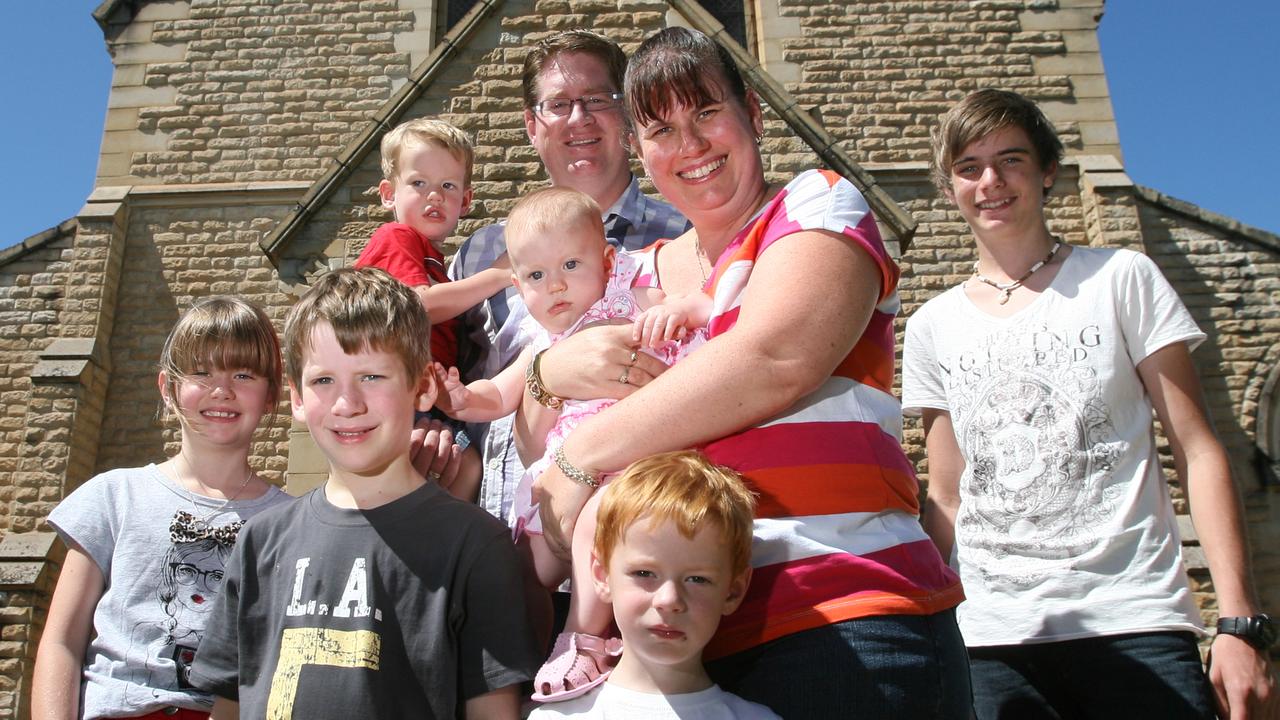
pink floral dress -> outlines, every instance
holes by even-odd
[[[526,329],[534,339],[531,344],[534,352],[538,352],[585,327],[617,321],[632,321],[641,311],[631,290],[642,266],[629,252],[618,252],[602,298],[594,303],[570,328],[561,333],[550,334],[529,316],[524,320],[532,326]],[[509,522],[516,538],[524,532],[541,534],[541,523],[531,495],[532,484],[553,462],[552,455],[570,433],[583,421],[615,403],[615,399],[595,399],[591,400],[566,400],[554,426],[547,435],[544,455],[527,468],[516,490]],[[670,365],[706,342],[706,328],[698,328],[680,342],[669,342],[655,350],[642,350]]]

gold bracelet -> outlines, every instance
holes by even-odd
[[[550,409],[557,410],[562,407],[564,400],[548,391],[543,384],[540,374],[540,361],[545,349],[535,354],[526,372],[526,386],[532,398],[540,404]]]
[[[593,489],[599,488],[601,483],[595,476],[571,464],[566,458],[563,450],[563,446],[559,446],[553,453],[553,459],[557,466],[566,477],[580,484],[585,485]]]

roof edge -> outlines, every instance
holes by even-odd
[[[1133,188],[1138,197],[1149,203],[1194,220],[1217,227],[1240,236],[1256,244],[1261,245],[1274,252],[1280,253],[1280,235],[1244,223],[1225,215],[1205,209],[1196,204],[1173,197],[1148,187],[1134,184]]]
[[[295,234],[340,186],[370,150],[376,149],[383,134],[391,129],[441,72],[446,64],[458,51],[460,44],[470,37],[487,17],[502,4],[503,0],[478,0],[471,10],[446,34],[423,62],[410,75],[406,84],[384,104],[361,130],[338,155],[328,171],[319,179],[271,234],[261,240],[259,244],[273,265],[279,270],[282,253]]]
[[[76,217],[72,217],[57,225],[35,234],[10,247],[0,251],[0,267],[5,266],[55,241],[68,236],[74,236],[78,229],[79,225]]]
[[[105,35],[109,34],[112,25],[119,26],[127,25],[134,17],[145,0],[104,0],[90,13]]]

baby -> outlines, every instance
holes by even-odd
[[[567,188],[546,188],[524,197],[511,212],[506,227],[507,248],[513,271],[511,279],[538,325],[532,342],[510,367],[491,379],[461,385],[456,369],[435,368],[445,389],[439,405],[448,414],[460,420],[482,422],[508,415],[519,408],[527,377],[540,352],[559,339],[593,324],[634,323],[634,338],[643,348],[670,364],[706,340],[704,328],[711,311],[711,298],[703,293],[671,298],[654,288],[631,288],[639,265],[627,254],[617,254],[605,239],[599,206],[587,195]],[[590,589],[590,549],[574,542],[571,567],[554,556],[545,542],[531,497],[532,482],[549,466],[564,439],[578,423],[616,401],[609,399],[556,401],[559,415],[546,437],[544,454],[528,468],[514,499],[512,524],[522,543],[527,542],[540,583],[554,588],[572,573],[575,589]],[[599,637],[610,625],[609,607],[587,592],[574,591],[565,631],[557,638],[553,655],[535,682],[535,700],[561,699],[582,694],[606,677],[613,659],[592,655],[592,648],[619,645]],[[594,527],[595,500],[585,506],[578,523],[588,538]],[[587,680],[569,680],[563,667],[586,669]]]

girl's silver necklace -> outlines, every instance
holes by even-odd
[[[201,510],[195,499],[199,493],[188,490],[188,499],[192,506],[192,524],[199,529],[208,529],[210,520],[224,512],[228,506],[240,496],[246,488],[253,476],[253,471],[250,466],[245,478],[234,494],[223,499],[221,503],[217,505],[201,516]],[[190,462],[180,454],[194,482],[198,485],[202,485],[196,478]],[[181,478],[178,482],[181,486]],[[204,495],[200,497],[209,497]]]
[[[998,302],[1002,305],[1008,302],[1012,292],[1022,286],[1025,281],[1033,274],[1051,261],[1062,246],[1061,240],[1056,237],[1052,248],[1044,259],[1036,263],[1024,274],[1019,278],[1008,284],[998,283],[982,275],[979,271],[979,262],[975,261],[972,277],[978,281],[994,288],[1002,293]]]

